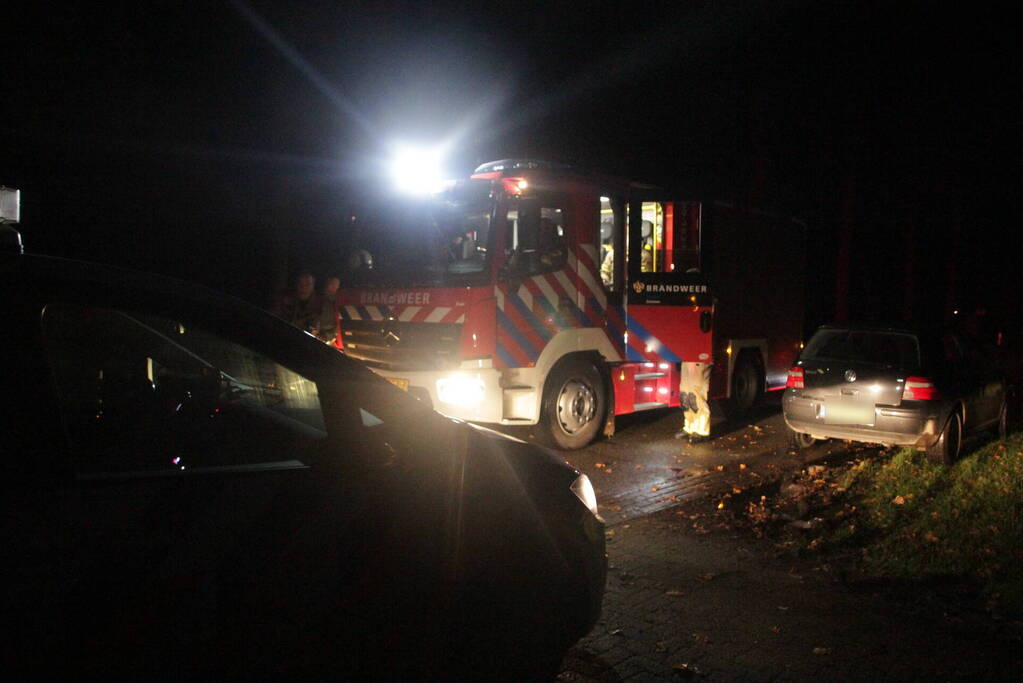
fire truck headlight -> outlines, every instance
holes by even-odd
[[[477,405],[482,402],[485,396],[485,383],[480,377],[456,376],[438,380],[436,385],[439,402],[465,406]]]
[[[580,474],[570,487],[572,491],[594,516],[598,516],[598,511],[597,500],[593,486],[588,477],[584,474]]]

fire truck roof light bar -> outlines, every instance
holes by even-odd
[[[506,159],[484,163],[475,169],[474,174],[497,172],[519,169],[541,170],[569,170],[571,167],[565,164],[532,159]]]

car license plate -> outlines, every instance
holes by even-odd
[[[874,421],[874,407],[847,403],[829,403],[820,407],[826,423],[831,424],[845,424],[872,425]]]
[[[409,384],[409,380],[405,378],[387,377],[383,378],[395,386],[404,391],[408,391]]]

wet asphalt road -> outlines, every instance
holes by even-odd
[[[922,599],[919,590],[851,581],[820,560],[729,529],[709,529],[704,524],[720,495],[777,481],[793,470],[865,447],[831,440],[798,454],[790,450],[777,391],[748,420],[728,422],[714,405],[713,439],[695,446],[675,437],[682,419],[678,410],[651,412],[620,419],[615,437],[565,455],[569,462],[592,478],[607,527],[609,574],[601,621],[563,660],[559,681],[808,680],[1020,680],[1023,676],[1020,642],[1023,627],[995,623],[982,613],[952,609],[940,596]]]
[[[585,449],[562,453],[569,463],[589,476],[595,487],[602,516],[611,525],[677,505],[681,502],[725,486],[725,481],[741,480],[748,486],[779,478],[787,471],[846,449],[847,445],[841,442],[827,442],[799,455],[790,451],[780,407],[781,391],[771,393],[745,420],[727,420],[718,403],[712,403],[712,437],[709,441],[693,445],[678,437],[682,422],[680,409],[663,409],[619,417],[616,422],[616,432],[611,439],[599,439]],[[507,432],[520,438],[532,438],[530,428],[518,428]]]

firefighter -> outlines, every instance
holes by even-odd
[[[690,443],[696,443],[707,440],[710,435],[711,413],[708,399],[712,364],[708,363],[696,362],[683,362],[681,366],[680,397],[684,413],[683,431],[678,435],[687,437]]]
[[[600,268],[600,274],[603,284],[609,288],[613,286],[614,274],[614,250],[612,245],[604,246],[605,252]]]
[[[322,303],[318,331],[316,336],[327,344],[337,346],[336,338],[339,325],[339,313],[336,302],[340,281],[336,276],[329,276],[320,295]]]
[[[613,235],[613,222],[609,220],[604,220],[600,226],[601,253],[600,272],[600,276],[604,286],[609,288],[613,287],[614,281],[614,258]]]
[[[653,263],[654,247],[653,232],[653,223],[648,220],[643,220],[641,224],[642,249],[641,254],[641,272],[651,272],[654,270]]]

